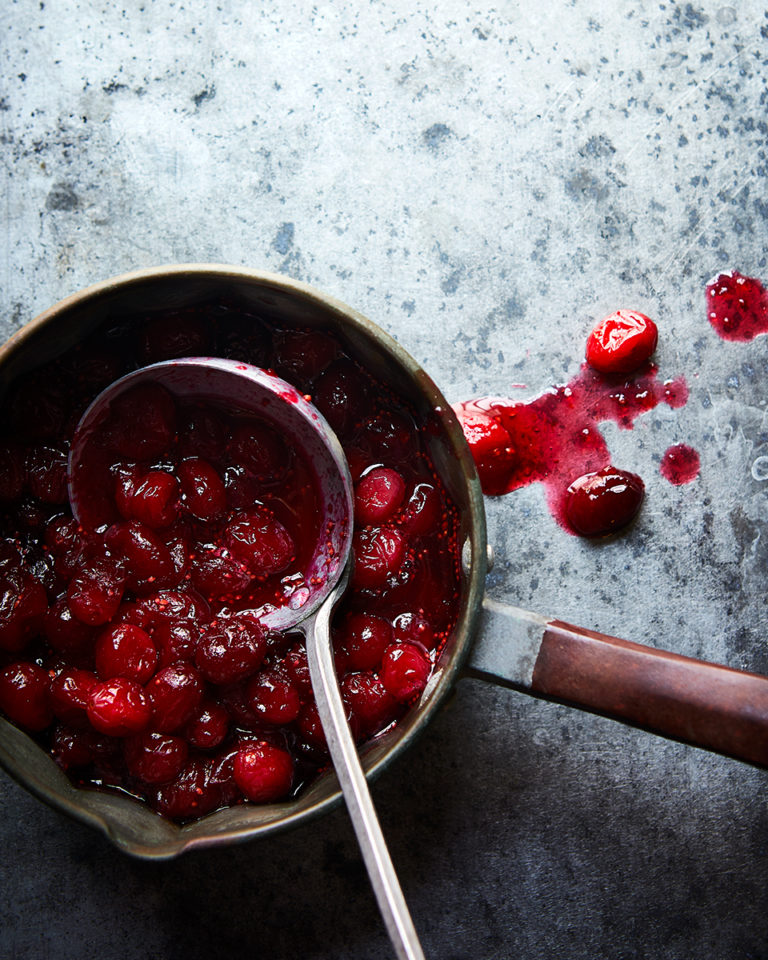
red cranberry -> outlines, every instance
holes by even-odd
[[[98,637],[95,647],[95,664],[97,672],[102,678],[124,677],[135,680],[142,684],[146,683],[153,675],[158,659],[157,650],[149,634],[135,625],[126,623],[111,626]]]
[[[113,401],[108,429],[112,446],[127,460],[148,460],[164,455],[172,444],[176,427],[176,412],[173,397],[163,387],[153,383],[142,383],[126,390]]]
[[[418,614],[411,612],[407,612],[397,616],[393,622],[393,635],[395,643],[410,643],[422,646],[426,649],[432,649],[435,645],[435,636],[433,627],[428,621]]]
[[[646,363],[656,348],[658,337],[657,327],[651,319],[639,312],[628,310],[619,310],[598,322],[589,335],[586,348],[586,360],[592,368],[606,374],[627,374],[633,372]]]
[[[96,675],[90,671],[67,666],[50,684],[50,701],[54,714],[65,723],[75,724],[85,720],[89,695],[94,684],[98,682]]]
[[[174,820],[185,820],[202,816],[220,806],[222,798],[220,786],[211,782],[211,762],[203,759],[192,759],[175,779],[159,787],[155,796],[155,805],[159,812]]]
[[[210,339],[208,328],[203,319],[189,312],[183,312],[153,319],[146,325],[139,338],[138,353],[143,365],[177,358],[207,356],[210,352]]]
[[[158,671],[146,685],[146,692],[151,703],[153,729],[165,733],[173,732],[181,728],[196,714],[204,695],[204,684],[198,671],[190,664],[178,662]]]
[[[74,518],[61,516],[51,520],[46,527],[44,542],[54,559],[54,566],[57,573],[66,580],[71,579],[79,567],[85,550],[85,537]]]
[[[238,600],[249,587],[253,578],[244,565],[220,547],[211,545],[198,545],[192,557],[189,572],[191,583],[202,595],[210,600]]]
[[[155,531],[170,526],[176,518],[178,503],[178,482],[175,477],[165,471],[153,470],[139,477],[123,476],[118,481],[117,507],[126,519],[139,521]]]
[[[405,492],[405,484],[401,475],[395,470],[384,467],[378,467],[364,475],[358,483],[355,492],[354,514],[356,523],[364,526],[380,524],[392,518],[402,503]]]
[[[84,624],[73,615],[68,605],[66,595],[59,597],[43,618],[42,629],[45,637],[52,648],[63,654],[76,655],[90,649],[95,635],[95,628]]]
[[[220,417],[212,410],[202,407],[190,409],[186,411],[183,425],[179,432],[179,455],[183,458],[190,458],[199,457],[219,465],[224,455],[227,439],[227,431]]]
[[[327,753],[327,743],[325,735],[316,705],[313,700],[303,705],[294,725],[304,744],[314,753]]]
[[[67,477],[67,455],[56,447],[43,445],[34,447],[28,451],[26,462],[27,482],[29,491],[36,497],[45,503],[56,504],[63,504],[68,502]]]
[[[163,590],[141,598],[136,604],[137,612],[141,620],[137,620],[137,625],[154,624],[172,620],[191,620],[201,624],[208,622],[210,618],[210,608],[204,599],[192,591],[168,590]]]
[[[397,702],[373,673],[361,672],[348,675],[342,680],[341,689],[344,699],[356,719],[361,735],[367,736],[377,732],[389,725],[398,715],[398,706]]]
[[[253,674],[261,665],[265,657],[267,644],[264,632],[258,622],[251,617],[242,614],[216,620],[203,629],[195,655],[195,663],[205,678],[216,684],[228,684]]]
[[[168,782],[179,775],[187,760],[188,748],[187,742],[179,737],[156,732],[146,732],[126,740],[124,744],[124,756],[129,773],[134,777],[148,784],[160,784]]]
[[[67,591],[67,598],[69,609],[76,618],[83,623],[92,626],[98,626],[109,622],[117,612],[123,595],[124,580],[111,564],[96,564],[81,570],[70,582]]]
[[[152,630],[152,639],[157,649],[158,655],[158,668],[168,666],[181,660],[192,661],[198,643],[200,630],[195,622],[179,620],[177,621],[164,621],[154,626]]]
[[[354,565],[353,584],[362,588],[376,588],[384,586],[388,579],[397,573],[405,557],[406,549],[406,542],[401,532],[395,528],[383,527],[366,527],[355,534],[353,541]]]
[[[385,652],[380,673],[382,683],[385,689],[398,701],[405,702],[420,694],[425,687],[431,670],[431,663],[425,653],[412,644],[400,642],[389,647]]]
[[[312,685],[306,651],[303,641],[296,641],[285,656],[284,665],[287,673],[301,695],[305,696],[312,694]]]
[[[15,723],[31,731],[40,731],[49,726],[53,718],[53,713],[50,701],[50,676],[44,669],[36,664],[27,662],[17,662],[9,665],[0,672],[0,709]]]
[[[642,479],[635,474],[611,467],[607,467],[600,471],[583,475],[574,481],[566,491],[565,510],[567,519],[575,531],[584,536],[603,536],[621,529],[631,522],[639,510],[644,496],[644,485]]]
[[[246,692],[250,708],[267,723],[277,725],[292,723],[300,713],[301,701],[297,688],[286,676],[274,670],[264,670],[252,678],[247,685]]]
[[[404,411],[392,408],[378,414],[369,421],[367,428],[367,437],[372,450],[386,460],[391,460],[399,464],[411,463],[417,455],[417,440],[418,432],[412,417]]]
[[[419,483],[414,488],[409,499],[402,512],[400,523],[402,529],[409,534],[416,536],[422,536],[438,529],[441,518],[441,504],[439,495],[434,485],[427,483]]]
[[[99,681],[93,684],[88,694],[87,714],[91,725],[100,732],[111,736],[122,737],[133,735],[145,729],[149,724],[152,714],[152,707],[149,699],[142,688],[136,681],[121,677]]]
[[[259,421],[244,421],[235,425],[232,431],[228,446],[228,452],[234,464],[243,468],[264,484],[272,484],[284,478],[290,466],[292,457],[290,449],[276,431]]]
[[[53,733],[51,750],[53,758],[62,769],[67,770],[73,767],[85,767],[95,762],[109,760],[115,754],[115,741],[90,729],[74,729],[58,723]]]
[[[480,411],[459,410],[461,426],[470,448],[476,466],[483,491],[490,495],[499,495],[505,493],[519,463],[518,457],[510,434],[498,420]]]
[[[189,458],[178,465],[177,472],[181,485],[183,503],[192,515],[198,519],[208,521],[215,519],[223,514],[226,508],[226,494],[223,481],[213,466],[205,460],[198,458]]]
[[[228,525],[225,532],[226,543],[233,557],[245,566],[254,577],[264,578],[283,571],[287,568],[295,557],[296,549],[293,539],[286,529],[266,507],[256,510],[239,513]]]
[[[337,355],[338,349],[336,342],[329,336],[319,331],[288,330],[276,334],[274,338],[274,365],[281,377],[301,387],[307,386],[326,367],[330,364]]]
[[[19,434],[33,441],[59,439],[64,422],[66,407],[59,376],[49,367],[40,369],[31,375],[19,381],[11,397],[10,406],[10,421],[19,426]]]
[[[196,715],[189,721],[184,729],[184,736],[191,746],[204,750],[216,748],[224,741],[229,731],[229,714],[223,705],[212,699],[204,700]]]
[[[240,747],[234,760],[234,778],[239,788],[247,798],[255,802],[273,802],[282,798],[289,793],[293,779],[294,766],[291,756],[287,751],[278,748],[264,741],[244,742]]]
[[[352,671],[377,670],[385,649],[392,643],[392,628],[389,622],[375,615],[364,613],[351,613],[346,618],[340,632],[340,636],[346,656],[347,668]]]
[[[367,389],[360,372],[351,361],[340,359],[331,364],[318,378],[313,391],[313,401],[338,436],[343,439],[351,435],[356,427],[366,415],[368,402]]]
[[[21,496],[26,477],[24,456],[19,445],[11,442],[2,442],[0,446],[0,501],[7,502],[16,500]]]
[[[115,524],[106,531],[104,540],[113,557],[125,566],[127,584],[134,590],[145,590],[161,584],[169,584],[174,578],[175,569],[168,547],[152,529],[145,524],[138,521],[129,521]]]
[[[16,567],[7,567],[0,571],[0,650],[15,652],[24,649],[30,639],[40,628],[48,606],[46,591],[39,582],[26,571]]]

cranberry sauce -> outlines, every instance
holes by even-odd
[[[188,356],[221,356],[272,369],[315,402],[343,443],[355,485],[354,580],[332,624],[338,676],[354,734],[361,742],[395,723],[425,687],[437,655],[457,621],[459,598],[458,514],[428,454],[424,426],[406,401],[358,364],[328,332],[277,327],[228,304],[211,305],[108,323],[85,343],[18,379],[5,399],[0,451],[0,709],[10,720],[35,735],[76,783],[130,791],[173,820],[187,821],[222,806],[245,802],[273,802],[294,794],[328,762],[301,635],[272,633],[259,619],[265,604],[284,602],[301,584],[303,553],[314,539],[317,511],[306,464],[269,425],[207,406],[178,401],[150,383],[123,399],[104,445],[105,461],[94,469],[93,502],[108,512],[92,528],[78,526],[67,500],[67,455],[74,428],[94,396],[120,376],[152,362]]]
[[[728,341],[747,342],[762,334],[768,333],[768,292],[758,279],[744,276],[735,270],[719,275],[708,284],[706,290],[708,317],[711,324],[721,338]]]
[[[549,507],[554,517],[568,532],[579,532],[570,520],[566,507],[569,487],[581,476],[598,472],[611,466],[610,451],[598,428],[599,422],[612,421],[629,430],[639,415],[653,409],[662,402],[673,408],[683,407],[689,393],[683,378],[659,383],[656,366],[647,362],[640,371],[631,377],[602,374],[583,363],[580,373],[566,385],[553,388],[531,401],[484,398],[460,404],[455,407],[473,453],[484,492],[493,495],[501,495],[535,482],[544,484]]]
[[[700,457],[696,450],[685,444],[677,444],[668,448],[663,455],[660,466],[661,475],[671,483],[678,486],[692,482],[698,477],[700,469]]]

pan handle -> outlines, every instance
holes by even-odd
[[[661,735],[768,768],[768,677],[690,658],[584,629],[484,598],[483,624],[465,673],[526,692],[538,697],[578,707]]]

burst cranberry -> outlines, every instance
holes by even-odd
[[[178,482],[175,477],[164,471],[155,470],[138,477],[124,476],[118,480],[118,495],[116,499],[119,510],[126,519],[139,521],[155,531],[170,526],[176,518],[178,505]]]
[[[259,421],[249,421],[236,424],[232,430],[228,448],[228,452],[234,464],[242,467],[264,484],[272,484],[284,478],[291,464],[292,454],[281,437],[269,427]]]
[[[129,521],[115,524],[106,531],[104,539],[113,557],[122,564],[126,572],[126,581],[133,590],[145,590],[163,584],[169,584],[174,580],[175,569],[169,549],[156,533],[145,524],[138,521]]]
[[[367,527],[355,534],[353,542],[354,562],[353,583],[362,588],[375,588],[382,587],[388,579],[397,573],[405,557],[406,549],[406,541],[398,529],[385,527]]]
[[[52,446],[35,446],[28,452],[26,460],[27,483],[30,492],[45,503],[58,504],[66,503],[68,499],[67,482],[67,455],[62,451]]]
[[[146,692],[151,703],[153,729],[166,733],[173,732],[184,726],[196,713],[204,695],[204,684],[198,671],[190,664],[178,662],[158,670],[146,686]]]
[[[378,467],[363,476],[356,487],[354,507],[355,521],[361,525],[374,525],[383,523],[393,517],[403,501],[405,492],[405,484],[400,473],[390,468]]]
[[[80,622],[93,626],[105,624],[116,614],[122,598],[124,586],[124,579],[110,564],[97,564],[83,569],[70,581],[67,591],[67,600],[70,611]]]
[[[196,664],[205,678],[216,684],[228,684],[248,676],[256,671],[264,660],[267,645],[264,633],[258,622],[247,615],[236,615],[231,617],[214,621],[202,631],[195,655]]]
[[[644,494],[643,480],[635,474],[608,466],[600,471],[581,476],[568,487],[565,503],[565,512],[568,521],[576,532],[584,536],[603,536],[621,529],[630,523],[640,509]]]
[[[155,796],[155,805],[159,812],[175,820],[184,820],[202,816],[210,812],[221,804],[222,798],[220,786],[211,782],[211,761],[199,759],[190,760],[178,776],[170,782],[159,787]]]
[[[40,731],[49,726],[53,718],[53,713],[50,701],[50,677],[44,669],[36,664],[27,662],[17,662],[11,664],[0,672],[0,709],[14,722],[31,731]]]
[[[287,677],[273,670],[264,670],[252,678],[247,685],[246,692],[251,709],[268,724],[280,725],[293,722],[299,714],[301,702],[297,688]]]
[[[170,448],[176,430],[176,413],[174,399],[165,389],[154,383],[143,383],[128,389],[113,401],[108,429],[111,444],[125,459],[132,460],[150,459],[161,456]]]
[[[397,702],[373,673],[361,672],[346,676],[341,683],[342,696],[356,719],[361,735],[371,735],[387,726],[396,718],[398,711]]]
[[[142,684],[146,683],[153,675],[158,659],[157,649],[148,633],[134,625],[127,623],[111,626],[99,635],[95,647],[95,664],[97,673],[104,679],[116,677],[124,677],[135,680]]]
[[[412,612],[407,612],[397,616],[393,622],[393,638],[396,643],[411,643],[422,646],[427,649],[432,649],[435,644],[435,636],[433,627],[424,617]]]
[[[177,777],[185,765],[188,754],[188,744],[179,737],[156,732],[146,732],[125,741],[123,750],[127,768],[131,775],[148,784],[160,784],[165,783]]]
[[[195,457],[201,457],[208,461],[219,462],[224,455],[227,437],[225,428],[221,419],[214,411],[203,408],[187,410],[185,421],[179,433],[179,452],[182,458]]]
[[[192,591],[168,590],[163,590],[141,598],[136,604],[137,612],[141,619],[136,621],[138,625],[153,624],[178,620],[190,620],[200,624],[206,623],[210,618],[210,608],[204,599]]]
[[[289,793],[293,779],[294,767],[291,755],[285,750],[280,749],[264,741],[244,742],[235,756],[233,769],[235,782],[246,797],[255,802],[273,802],[282,798]]]
[[[146,325],[139,338],[138,351],[142,364],[147,364],[185,357],[198,357],[208,355],[210,351],[210,338],[207,326],[202,318],[189,312],[184,312],[155,319]]]
[[[340,631],[340,637],[346,656],[347,668],[352,671],[376,670],[379,666],[385,649],[392,643],[392,628],[389,622],[380,617],[365,613],[353,613],[348,615]]]
[[[190,564],[189,574],[192,585],[205,597],[211,600],[238,600],[249,586],[253,578],[244,565],[220,547],[211,545],[199,545],[195,551]]]
[[[198,458],[190,458],[179,464],[177,471],[181,486],[182,500],[186,508],[196,518],[205,521],[210,521],[222,515],[226,507],[226,494],[223,481],[213,466],[205,460]]]
[[[152,628],[152,639],[156,647],[158,655],[158,667],[162,668],[181,660],[192,661],[198,643],[200,629],[194,621],[175,620],[160,622]]]
[[[602,373],[613,374],[627,374],[633,372],[646,363],[656,348],[658,337],[657,327],[651,319],[639,312],[628,310],[619,310],[598,322],[589,335],[586,348],[586,360],[592,368]]]
[[[245,566],[253,576],[263,578],[281,572],[287,568],[295,557],[296,549],[293,539],[286,529],[266,507],[262,509],[239,513],[228,525],[225,532],[225,539],[232,556]]]
[[[120,737],[130,736],[144,730],[148,725],[152,716],[152,707],[149,699],[142,688],[136,681],[121,677],[99,681],[93,684],[88,694],[87,713],[91,725],[100,732],[111,736]]]
[[[389,647],[385,652],[380,673],[382,683],[385,689],[398,701],[405,702],[417,695],[424,689],[431,670],[431,663],[425,653],[410,643],[398,643]]]
[[[223,704],[211,699],[203,701],[197,713],[187,724],[184,729],[184,736],[191,746],[201,749],[213,749],[219,746],[225,739],[229,731],[229,715]]]
[[[40,629],[48,606],[46,592],[40,583],[25,570],[10,566],[0,571],[0,650],[15,652],[22,650],[34,634]]]
[[[26,475],[24,457],[18,444],[3,441],[0,445],[0,501],[6,502],[15,500],[20,497],[23,489]]]
[[[46,528],[44,541],[54,559],[54,567],[57,573],[66,580],[71,579],[81,563],[85,549],[85,538],[77,522],[73,518],[60,516],[51,520]]]
[[[73,724],[85,721],[89,695],[94,685],[98,680],[95,674],[90,671],[67,666],[50,684],[50,701],[54,713],[58,718],[67,723]]]

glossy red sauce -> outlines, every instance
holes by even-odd
[[[668,448],[663,455],[660,466],[661,475],[674,485],[683,485],[691,482],[699,476],[700,470],[700,458],[698,452],[687,444],[677,444]]]
[[[747,277],[733,270],[716,276],[706,287],[706,294],[708,317],[712,326],[722,339],[738,342],[747,342],[762,334],[768,333],[768,292],[757,278]]]

